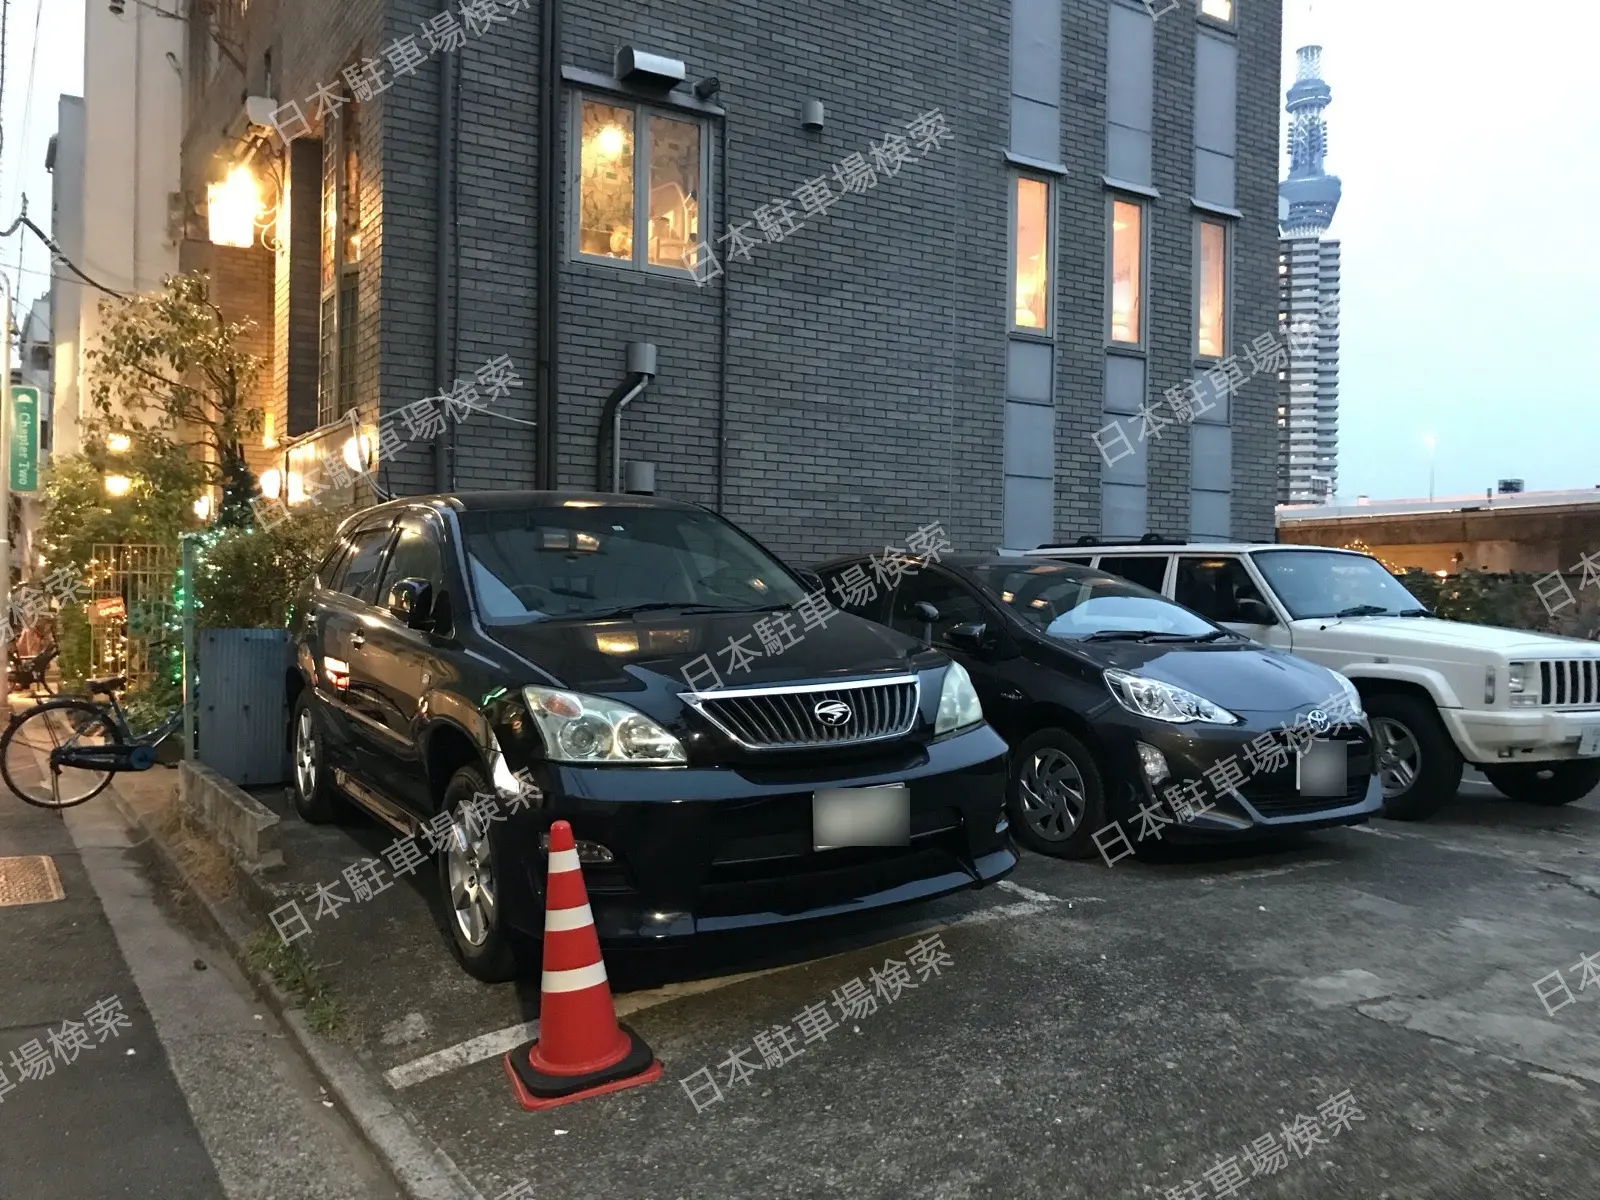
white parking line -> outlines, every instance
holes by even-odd
[[[1028,888],[1007,879],[999,882],[996,886],[1001,889],[1009,891],[1033,902],[1042,904],[1059,903],[1060,899],[1051,895]]]
[[[453,1071],[501,1055],[538,1036],[539,1022],[534,1020],[491,1031],[390,1069],[382,1077],[396,1091],[409,1088]],[[825,959],[800,962],[762,970],[669,984],[613,997],[618,1018],[680,998],[711,992],[740,982],[812,965]],[[999,887],[1026,898],[1021,902],[978,909],[950,921],[916,928],[915,936],[958,926],[1034,916],[1066,901],[1007,881],[1000,881]],[[1074,897],[1075,902],[1098,902],[1097,897]],[[862,947],[844,953],[853,954],[872,947]],[[900,934],[892,940],[900,941],[908,934]]]
[[[1197,882],[1201,884],[1232,883],[1275,877],[1306,869],[1335,865],[1334,860],[1315,860],[1310,862],[1296,864],[1275,868],[1263,869],[1231,875],[1200,878]]]
[[[539,1022],[535,1020],[510,1026],[481,1035],[391,1069],[382,1076],[391,1087],[401,1090],[469,1065],[501,1055],[538,1036]],[[707,992],[789,968],[782,967],[670,984],[614,997],[614,1008],[619,1018],[634,1012],[686,996]]]

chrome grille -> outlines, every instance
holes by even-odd
[[[683,699],[736,742],[750,750],[788,750],[851,745],[897,737],[910,732],[916,720],[919,706],[919,685],[916,675],[820,685],[774,687],[730,688],[683,694]],[[846,706],[851,714],[842,724],[830,725],[817,716],[816,708],[829,702]]]
[[[1590,707],[1600,705],[1600,657],[1568,660],[1544,660],[1539,662],[1540,678],[1540,705],[1545,706]]]

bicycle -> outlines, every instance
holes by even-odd
[[[135,737],[117,695],[127,676],[114,676],[85,682],[85,695],[54,698],[13,716],[0,741],[0,775],[15,796],[34,807],[61,809],[82,804],[105,790],[117,772],[150,770],[156,763],[158,748],[183,726],[182,706],[152,729]],[[93,697],[105,695],[106,703],[98,703]]]

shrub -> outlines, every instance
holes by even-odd
[[[288,610],[301,583],[311,574],[332,540],[335,529],[346,513],[315,505],[307,512],[294,514],[270,528],[253,527],[233,528],[223,531],[204,553],[195,579],[196,623],[201,628],[282,628],[287,622]]]

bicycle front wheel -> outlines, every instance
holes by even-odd
[[[104,790],[112,780],[113,771],[53,764],[52,753],[60,749],[121,745],[125,738],[104,710],[89,701],[69,699],[46,702],[13,719],[0,741],[0,774],[11,791],[24,802],[41,808],[60,809],[84,803]]]

